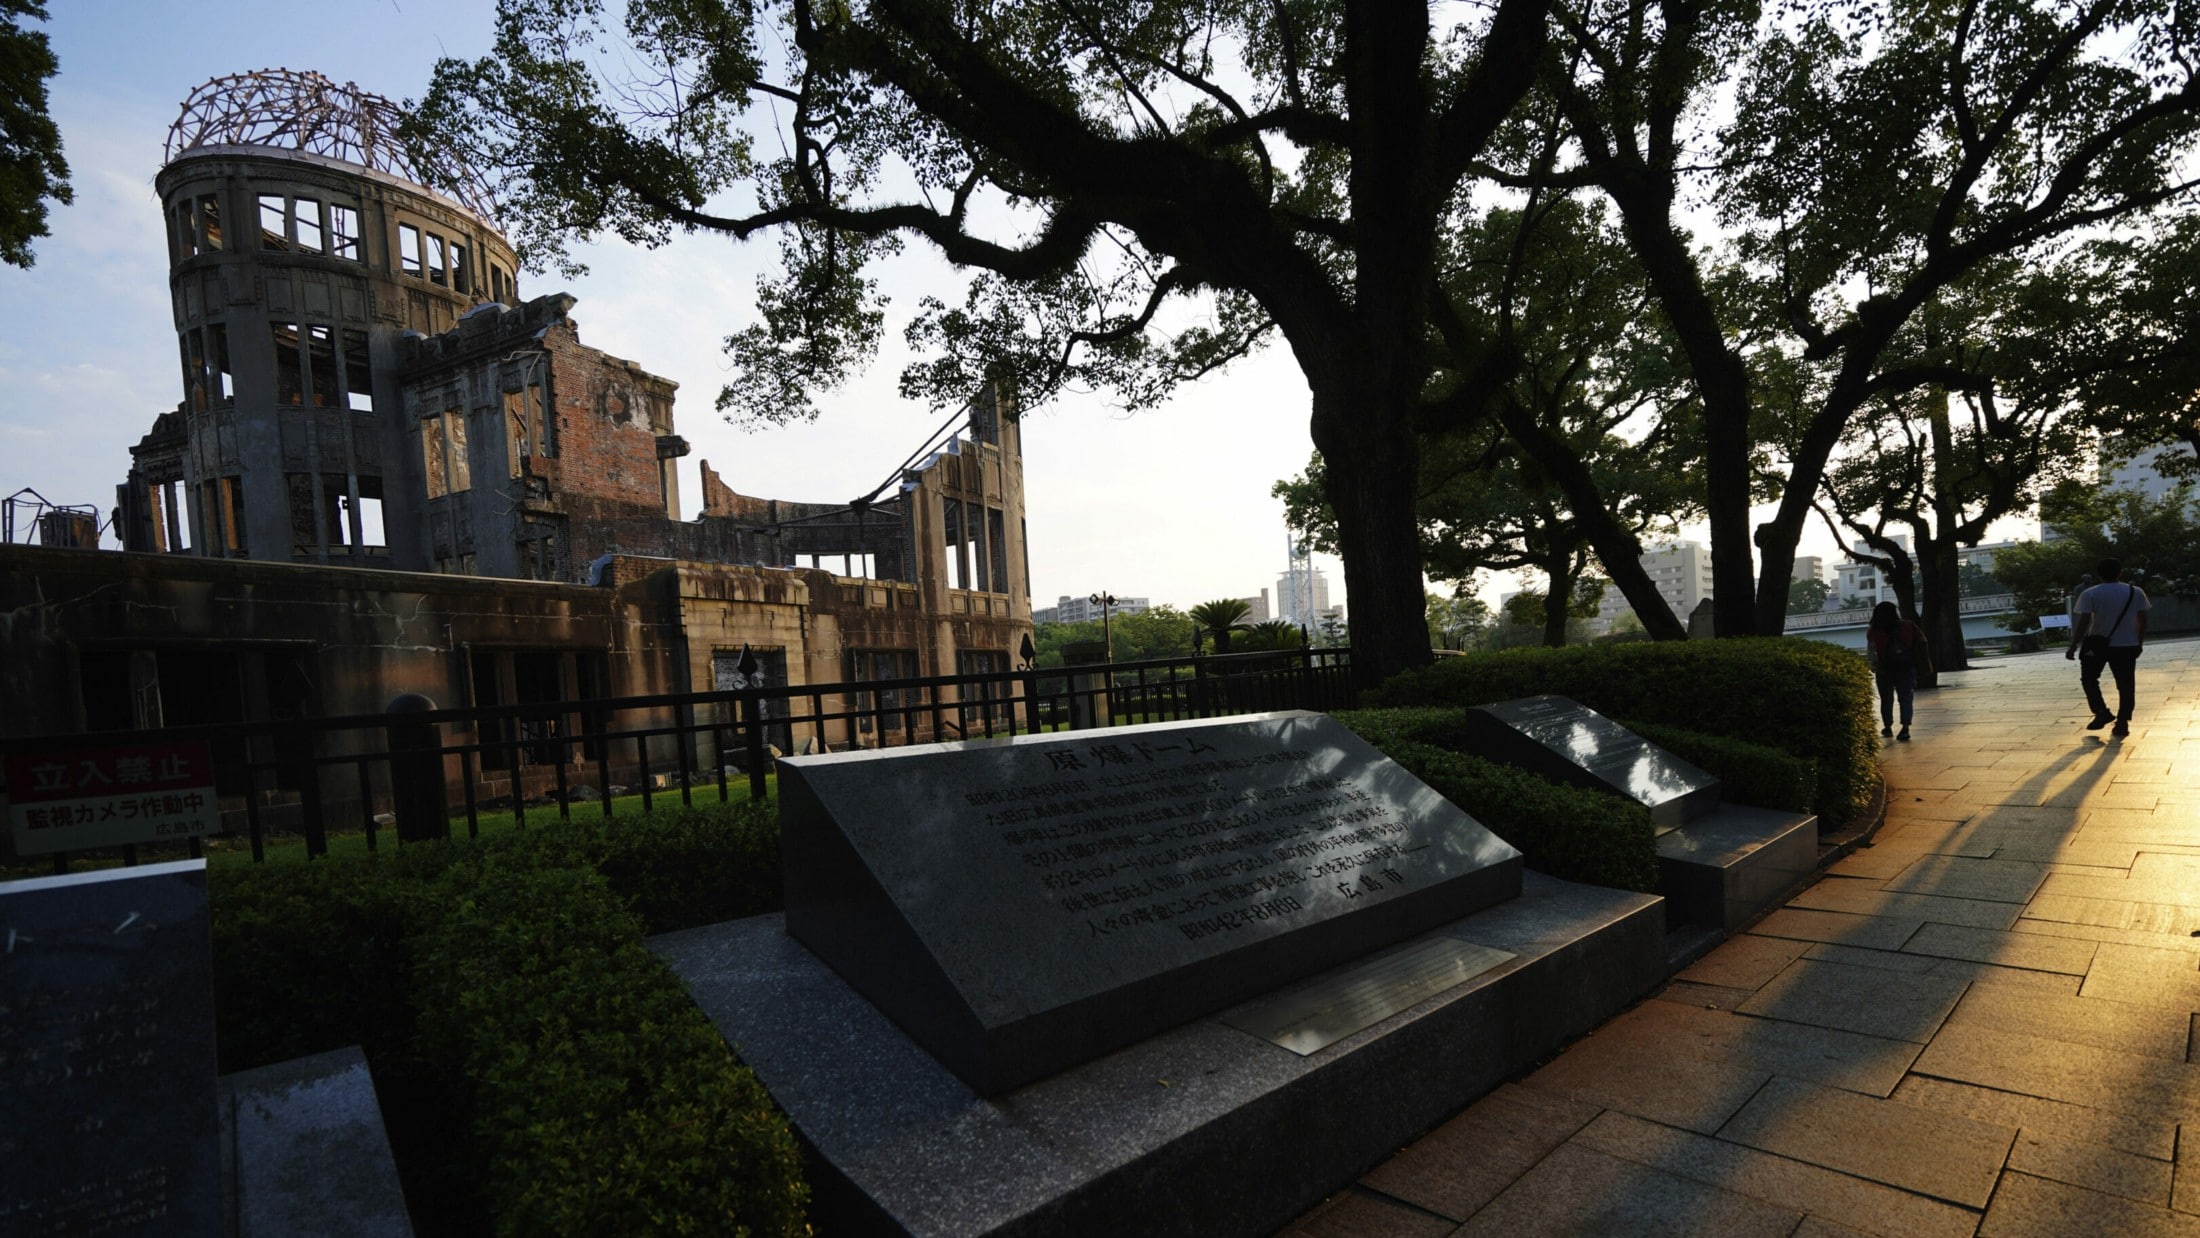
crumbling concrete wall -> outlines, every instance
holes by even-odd
[[[440,572],[576,582],[602,554],[665,552],[665,529],[676,520],[679,499],[674,466],[688,448],[671,430],[675,384],[580,343],[571,297],[559,293],[517,307],[479,306],[447,333],[404,342],[402,419],[412,429],[424,470],[444,470],[441,486],[431,478],[417,498],[426,516],[430,561]],[[468,467],[462,488],[451,457],[462,438]]]

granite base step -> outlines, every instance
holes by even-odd
[[[1658,836],[1659,891],[1667,900],[1669,921],[1675,926],[1692,925],[1711,926],[1727,932],[1739,931],[1777,903],[1786,892],[1818,870],[1819,842],[1816,816],[1723,803],[1712,811]]]
[[[410,1238],[413,1232],[366,1058],[355,1046],[220,1077],[218,1087],[227,1232],[239,1238],[281,1238],[308,1233],[330,1238]]]
[[[1526,874],[1523,894],[1394,948],[1405,951],[1439,934],[1513,955],[1512,959],[1304,1056],[1235,1027],[1227,1010],[989,1100],[976,1095],[786,934],[778,915],[666,934],[651,941],[814,1149],[814,1217],[825,1232],[880,1232],[927,1236],[1092,1234],[1219,1235],[1269,1233],[1458,1109],[1595,1026],[1664,980],[1666,942],[1662,899]]]

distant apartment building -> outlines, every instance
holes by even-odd
[[[1138,613],[1151,608],[1150,599],[1145,597],[1117,598],[1109,608],[1091,601],[1091,595],[1081,596],[1060,595],[1056,606],[1036,609],[1032,620],[1036,623],[1076,623],[1102,620],[1104,608],[1116,616]]]
[[[1800,581],[1821,581],[1825,579],[1825,562],[1822,556],[1796,556],[1791,571],[1791,580]]]
[[[1237,599],[1247,605],[1247,613],[1243,621],[1248,624],[1264,623],[1275,617],[1271,609],[1269,591],[1263,588],[1257,595]]]
[[[1834,596],[1837,602],[1852,598],[1861,598],[1865,606],[1874,606],[1882,600],[1894,600],[1894,592],[1879,564],[1867,560],[1865,556],[1877,555],[1870,546],[1850,547],[1850,558],[1834,566]],[[1910,549],[1908,534],[1894,533],[1888,538],[1906,552]]]
[[[2193,452],[2190,446],[2180,443],[2170,443],[2149,448],[2136,454],[2128,461],[2111,468],[2104,468],[2100,480],[2106,486],[2117,489],[2135,490],[2151,498],[2162,498],[2173,490],[2178,481],[2164,474],[2163,466],[2173,461],[2180,462],[2189,468]]]
[[[1692,540],[1680,540],[1661,547],[1643,556],[1639,562],[1675,616],[1685,622],[1701,601],[1713,595],[1712,560],[1707,546]],[[1608,587],[1593,624],[1597,631],[1609,631],[1620,616],[1633,614],[1632,608],[1616,587]]]

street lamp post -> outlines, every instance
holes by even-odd
[[[1118,599],[1110,593],[1098,592],[1089,596],[1090,603],[1103,608],[1103,643],[1106,650],[1106,661],[1113,662],[1112,644],[1112,628],[1111,624],[1112,610]]]

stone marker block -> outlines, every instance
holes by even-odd
[[[173,1235],[220,1233],[223,1228],[217,1123],[211,957],[203,859],[0,884],[0,1232],[35,1234]]]
[[[1326,715],[1287,712],[1113,729],[1097,734],[1031,736],[785,759],[779,764],[787,930],[980,1094],[994,1095],[1517,895],[1522,875],[1517,851]]]
[[[362,1051],[355,1046],[229,1075],[219,1080],[225,1140],[234,1157],[232,1180],[237,1238],[278,1238],[309,1233],[328,1238],[410,1238],[412,1230],[369,1068]]]
[[[1466,709],[1465,714],[1472,741],[1491,759],[1525,768],[1554,781],[1621,794],[1645,805],[1659,831],[1670,829],[1713,809],[1721,798],[1717,780],[1705,771],[1673,756],[1596,712],[1566,698],[1546,695]]]

